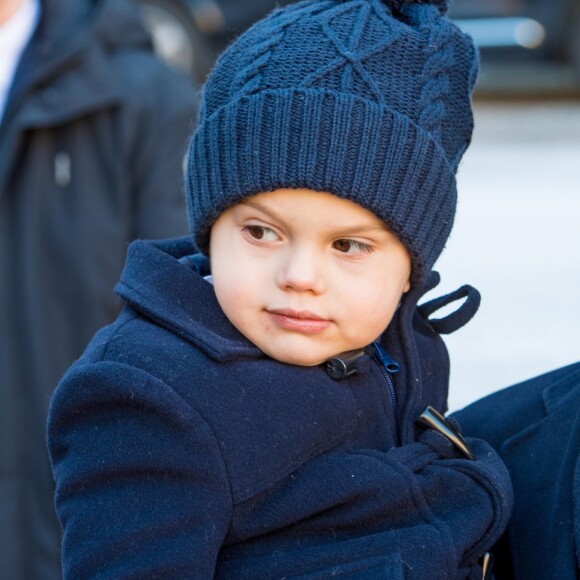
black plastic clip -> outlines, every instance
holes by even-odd
[[[419,423],[427,427],[435,430],[450,440],[461,453],[470,460],[474,460],[475,457],[469,448],[466,442],[459,432],[437,411],[432,406],[427,406],[426,410],[415,420]]]
[[[356,349],[358,350],[348,351],[332,358],[326,362],[326,370],[328,374],[332,379],[337,380],[356,374],[357,370],[355,365],[356,361],[366,353],[366,349]]]

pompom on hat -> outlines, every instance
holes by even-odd
[[[307,0],[274,11],[237,39],[220,58],[204,86],[198,126],[190,146],[186,180],[186,188],[191,229],[198,248],[207,255],[211,225],[224,210],[248,196],[281,188],[306,188],[330,193],[353,201],[375,213],[396,233],[412,255],[412,284],[423,282],[442,250],[451,231],[456,207],[456,169],[472,135],[471,93],[477,73],[478,59],[472,41],[446,17],[446,1],[414,2],[399,0]]]

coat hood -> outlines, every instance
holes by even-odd
[[[262,358],[267,356],[234,328],[220,308],[212,287],[202,277],[210,272],[208,259],[201,254],[193,255],[194,246],[190,237],[158,242],[135,241],[130,245],[126,266],[115,291],[131,306],[155,322],[192,343],[216,360],[231,360],[237,358]],[[465,286],[450,294],[418,306],[418,302],[425,293],[433,289],[439,282],[439,274],[433,273],[427,284],[406,294],[381,341],[391,356],[400,363],[401,369],[394,377],[398,400],[398,423],[404,427],[400,435],[402,445],[417,439],[415,419],[429,404],[444,413],[448,394],[449,359],[446,347],[440,335],[449,333],[464,325],[475,313],[479,305],[479,295],[475,289]],[[452,314],[442,319],[431,320],[430,316],[438,309],[458,299],[466,299],[462,306]],[[191,295],[199,297],[206,307],[202,309],[196,307],[196,301],[191,299]]]

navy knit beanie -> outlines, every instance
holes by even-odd
[[[473,124],[470,97],[477,71],[477,54],[470,39],[445,17],[445,1],[413,2],[402,0],[307,0],[274,11],[235,41],[219,59],[203,90],[199,122],[190,147],[186,184],[191,229],[198,248],[207,255],[211,225],[227,207],[251,195],[283,188],[305,188],[332,193],[355,202],[380,216],[403,242],[411,255],[413,284],[423,281],[444,247],[451,229],[456,207],[456,168],[471,138]]]

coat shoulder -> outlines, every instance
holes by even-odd
[[[150,377],[149,395],[154,399],[169,390],[173,399],[202,417],[217,440],[226,465],[235,502],[244,501],[272,486],[313,458],[341,444],[355,430],[354,401],[349,389],[336,384],[329,378],[321,382],[320,376],[327,377],[326,371],[295,368],[270,360],[241,357],[217,362],[185,338],[127,307],[116,323],[96,335],[84,355],[64,378],[78,383],[86,380],[79,376],[100,369],[96,380],[105,382],[106,395],[116,407],[120,396],[131,395],[133,382],[142,377]],[[126,394],[119,396],[117,389]]]
[[[536,423],[547,415],[545,393],[548,389],[557,399],[566,397],[569,392],[580,387],[580,363],[575,363],[549,372],[503,389],[479,400],[452,415],[458,420],[463,430],[467,435],[482,438],[489,442],[496,450],[500,448],[503,442],[522,431],[528,426]]]

